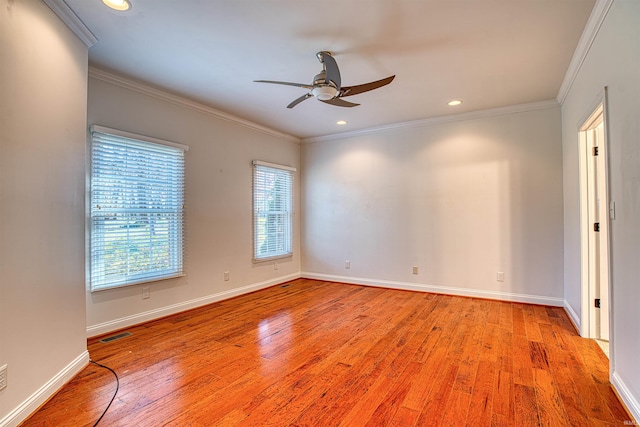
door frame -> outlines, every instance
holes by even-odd
[[[611,266],[611,248],[610,221],[613,216],[612,207],[609,196],[610,190],[608,145],[608,125],[607,88],[605,87],[596,98],[594,102],[578,125],[579,137],[578,145],[579,165],[580,204],[580,235],[581,257],[581,320],[580,335],[586,338],[596,338],[596,309],[593,303],[596,293],[594,281],[589,279],[593,271],[589,248],[592,225],[589,220],[588,163],[591,156],[591,147],[587,146],[588,139],[587,132],[593,128],[595,123],[601,115],[603,124],[603,140],[599,147],[598,155],[603,157],[604,170],[597,173],[605,180],[605,194],[600,196],[600,203],[605,208],[600,210],[607,213],[600,216],[600,245],[605,247],[605,255],[600,257],[600,266],[605,265],[609,303],[608,317],[609,321],[609,340],[613,342],[613,318],[612,314],[613,302],[613,296]],[[610,345],[610,360],[613,360],[613,345]]]

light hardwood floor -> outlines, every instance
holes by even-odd
[[[608,361],[594,340],[580,339],[562,308],[376,288],[302,279],[127,329],[133,335],[105,344],[93,339],[87,344],[92,359],[113,368],[120,377],[120,391],[100,426],[465,426],[620,426],[630,419],[608,382]],[[92,426],[110,400],[116,384],[112,374],[91,364],[27,421],[23,426]]]

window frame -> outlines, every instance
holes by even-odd
[[[184,265],[185,219],[184,215],[185,163],[185,154],[189,147],[183,144],[96,125],[92,125],[90,129],[87,183],[88,189],[87,210],[87,284],[90,292],[97,292],[145,283],[149,283],[179,277],[185,276]],[[94,206],[101,201],[94,199],[94,184],[95,168],[99,161],[94,157],[97,144],[106,143],[109,138],[114,139],[113,144],[118,144],[126,150],[137,147],[141,150],[173,151],[178,161],[177,166],[181,169],[170,173],[171,177],[175,176],[178,180],[178,186],[170,193],[177,198],[173,208],[163,209],[159,212],[152,209],[147,209],[138,214],[152,214],[156,215],[166,213],[167,218],[167,244],[169,266],[164,273],[156,267],[151,267],[144,271],[135,273],[126,272],[119,280],[106,280],[107,274],[100,276],[96,271],[100,262],[104,263],[104,247],[99,251],[94,251],[96,243],[99,239],[96,229],[99,219]],[[119,207],[111,211],[117,214],[131,214],[131,208]],[[127,250],[126,258],[131,259],[131,253]],[[149,193],[147,188],[145,195]]]
[[[294,200],[295,194],[294,185],[295,187],[295,174],[298,170],[293,167],[257,160],[253,160],[252,165],[252,240],[253,257],[252,258],[254,263],[262,263],[292,257],[294,253],[294,246],[293,241],[295,206]],[[258,212],[256,197],[257,199],[256,178],[259,168],[264,168],[273,171],[284,172],[289,179],[288,187],[289,187],[288,201],[289,199],[288,214],[288,251],[274,255],[258,256]]]

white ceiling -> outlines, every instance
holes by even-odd
[[[452,114],[555,99],[595,0],[179,0],[130,0],[134,6],[127,12],[115,12],[104,6],[100,0],[64,0],[99,40],[88,52],[91,65],[116,73],[300,138],[312,137]],[[363,83],[396,74],[395,82],[377,90],[347,98],[363,105],[352,108],[335,107],[310,99],[291,109],[286,108],[288,103],[306,92],[302,88],[254,83],[255,79],[278,80],[309,84],[322,67],[314,55],[321,50],[333,52],[340,68],[343,87]],[[465,102],[457,108],[447,106],[448,101],[458,98]],[[335,124],[338,119],[348,120],[348,125],[340,127]]]

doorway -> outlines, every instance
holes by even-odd
[[[606,110],[605,106],[606,88],[595,107],[591,109],[587,117],[579,127],[579,137],[581,205],[582,302],[581,335],[598,340],[605,353],[609,357],[610,325],[611,312],[610,295],[609,219],[613,214],[613,206],[609,206],[608,189]]]

